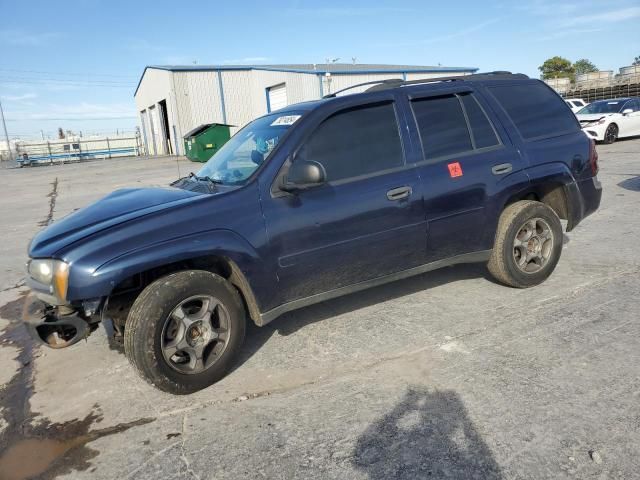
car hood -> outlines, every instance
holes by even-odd
[[[587,122],[596,121],[602,118],[611,116],[614,114],[610,113],[597,113],[595,114],[581,114],[577,115],[578,120],[581,122]]]
[[[92,204],[76,211],[56,221],[40,232],[33,239],[29,248],[29,256],[34,258],[51,256],[61,248],[97,232],[115,225],[177,205],[192,201],[205,195],[200,193],[167,187],[168,188],[142,188],[117,190]]]

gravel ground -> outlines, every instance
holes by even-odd
[[[24,290],[22,283],[27,243],[51,214],[54,220],[122,186],[164,184],[198,166],[171,158],[123,159],[62,166],[0,170],[4,180],[0,221],[4,240],[0,246],[0,419],[0,479],[22,478],[27,472],[45,471],[40,478],[107,479],[180,479],[297,478],[314,479],[477,478],[482,479],[637,478],[640,467],[640,264],[636,249],[640,234],[640,139],[598,147],[604,193],[601,209],[564,237],[564,251],[557,269],[545,284],[529,290],[508,289],[492,281],[483,265],[455,266],[293,312],[263,328],[251,327],[241,364],[219,384],[191,396],[176,397],[156,391],[136,376],[121,353],[110,349],[102,329],[73,348],[57,351],[34,347],[14,323],[19,318]]]

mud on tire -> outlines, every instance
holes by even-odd
[[[518,288],[526,288],[540,284],[552,273],[560,258],[563,244],[563,234],[561,222],[556,213],[549,207],[542,203],[534,201],[518,201],[508,206],[501,215],[496,233],[494,247],[488,265],[489,272],[500,282],[506,285]]]
[[[135,300],[127,318],[124,335],[124,346],[126,355],[136,370],[145,380],[163,391],[175,394],[188,394],[207,387],[224,377],[233,365],[242,347],[246,329],[246,317],[241,298],[233,286],[222,277],[207,271],[189,270],[171,274],[157,280],[146,287]],[[207,360],[203,361],[205,349],[208,349]],[[200,356],[199,364],[191,358]],[[170,330],[175,332],[172,339],[169,334]],[[168,357],[174,349],[175,355]],[[190,369],[191,362],[195,367]]]

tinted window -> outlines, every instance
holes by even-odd
[[[489,120],[475,98],[470,94],[460,96],[463,103],[468,119],[476,149],[494,146],[499,144],[498,138]]]
[[[636,112],[640,111],[640,100],[632,100],[628,102],[627,102],[624,107],[623,109],[631,109],[635,112]]]
[[[326,170],[328,182],[369,174],[403,165],[403,153],[393,104],[389,103],[351,109],[335,114],[324,121],[304,144],[297,155],[296,160],[313,160],[321,163]]]
[[[575,118],[566,108],[561,98],[547,86],[539,81],[534,83],[523,83],[515,85],[509,85],[490,87],[491,92],[511,118],[523,137],[529,139],[577,131],[579,127]]]
[[[431,159],[443,156],[450,156],[468,151],[473,149],[467,125],[460,102],[456,96],[447,96],[415,100],[411,102],[422,141],[425,158]]]

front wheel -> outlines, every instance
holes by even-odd
[[[617,140],[619,132],[618,127],[617,125],[612,123],[607,128],[605,132],[604,139],[604,143],[607,144],[611,144],[615,142]]]
[[[562,226],[560,220],[555,212],[545,204],[534,201],[518,201],[508,206],[503,212],[500,218],[496,234],[494,247],[488,265],[488,269],[497,280],[507,285],[518,288],[526,288],[540,284],[552,273],[561,255],[563,240]]]
[[[224,377],[233,364],[239,353],[245,336],[246,324],[245,314],[239,294],[229,282],[217,275],[206,271],[191,270],[174,273],[158,279],[145,288],[135,301],[128,315],[124,333],[125,352],[130,361],[144,379],[163,391],[175,394],[188,394],[207,387]]]

